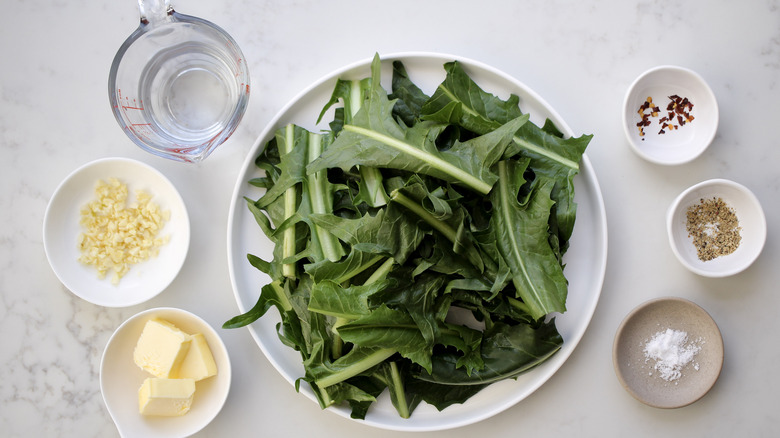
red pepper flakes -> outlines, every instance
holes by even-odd
[[[639,133],[640,137],[644,137],[644,127],[650,125],[651,123],[649,119],[650,116],[657,117],[660,110],[658,107],[652,104],[652,97],[647,97],[646,101],[639,107],[638,113],[641,117],[641,121],[636,124],[639,129]],[[650,113],[646,113],[647,110],[650,110]]]
[[[686,124],[691,122],[694,118],[690,113],[693,108],[693,103],[686,97],[681,97],[678,95],[669,96],[670,101],[666,109],[668,112],[668,120],[673,122],[676,118],[677,123],[676,125],[672,124],[669,125],[670,129],[678,129]],[[660,134],[664,133],[663,127],[659,133]]]
[[[693,103],[686,97],[681,97],[676,94],[668,97],[670,101],[666,108],[667,114],[660,118],[658,124],[662,126],[657,134],[664,134],[668,131],[676,130],[688,123],[692,122],[695,117],[690,114],[693,109]],[[644,127],[651,125],[650,117],[659,117],[660,109],[652,103],[652,97],[648,96],[645,102],[643,102],[638,111],[642,120],[635,125],[639,128],[639,134],[643,141],[645,136]],[[649,114],[646,110],[650,110]]]

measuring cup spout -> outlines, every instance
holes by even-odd
[[[138,0],[141,24],[145,25],[154,24],[160,22],[165,21],[175,12],[171,4],[170,0]]]

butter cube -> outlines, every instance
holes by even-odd
[[[191,408],[195,390],[195,382],[191,379],[177,379],[155,378],[146,378],[138,392],[139,402],[139,410],[142,415],[153,416],[180,416],[186,414]]]
[[[135,364],[158,378],[177,378],[179,369],[190,348],[191,337],[169,322],[161,319],[150,319],[146,324],[135,348],[133,356]]]
[[[186,356],[182,362],[178,374],[178,378],[190,378],[199,381],[217,374],[217,367],[211,351],[203,334],[198,333],[191,336],[190,347]]]

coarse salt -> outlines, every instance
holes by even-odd
[[[655,361],[653,368],[657,371],[660,377],[665,380],[671,382],[675,382],[682,377],[682,369],[687,365],[692,362],[701,349],[702,340],[689,341],[688,335],[685,331],[675,330],[668,328],[664,331],[659,331],[644,344],[645,363],[651,360]],[[693,368],[698,371],[699,367],[696,362]]]

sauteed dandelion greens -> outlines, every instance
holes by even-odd
[[[354,418],[365,418],[371,404],[386,389],[399,415],[407,419],[422,400],[440,409],[466,400],[493,382],[518,376],[554,355],[563,344],[553,316],[566,311],[567,284],[563,261],[575,223],[574,178],[591,135],[567,138],[549,121],[539,128],[519,107],[518,95],[503,100],[481,89],[458,62],[445,63],[446,77],[430,97],[414,84],[401,61],[394,61],[391,94],[380,85],[381,60],[375,55],[369,78],[338,81],[319,118],[332,113],[328,131],[315,133],[295,125],[281,127],[255,160],[263,175],[248,182],[266,190],[259,199],[245,199],[261,230],[275,245],[271,261],[248,254],[248,262],[271,277],[252,309],[225,322],[225,329],[247,326],[275,306],[282,318],[277,333],[282,343],[300,352],[305,372],[298,382],[311,385],[322,407],[348,403]]]

